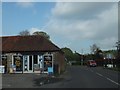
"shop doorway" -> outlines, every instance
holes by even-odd
[[[23,58],[23,72],[33,72],[33,56],[31,55],[24,55]]]
[[[32,56],[29,56],[29,71],[33,71],[33,61]]]

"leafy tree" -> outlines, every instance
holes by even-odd
[[[65,54],[66,59],[69,61],[76,61],[76,65],[77,63],[80,64],[81,56],[78,52],[74,51],[76,52],[74,54],[73,52],[70,48],[64,47],[66,48],[62,48],[62,50]]]
[[[79,61],[81,60],[81,55],[77,52],[75,50],[75,53],[73,53],[74,57],[74,60]]]
[[[74,59],[73,53],[71,49],[66,47],[61,49],[65,54],[65,58],[66,57],[68,61],[73,61]]]
[[[40,35],[48,39],[50,39],[50,36],[45,32],[41,31],[37,31],[32,34],[34,35]]]
[[[91,60],[94,59],[94,55],[92,54],[86,54],[85,57],[86,62],[87,60]]]
[[[25,31],[22,31],[18,34],[21,36],[29,36],[30,34],[31,33],[27,30],[23,30]]]

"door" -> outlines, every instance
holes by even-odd
[[[33,56],[29,56],[29,71],[33,71]]]
[[[24,55],[23,58],[23,71],[29,71],[28,68],[28,61],[29,57],[26,55]]]
[[[33,56],[31,55],[24,55],[24,59],[23,68],[24,72],[33,72]]]

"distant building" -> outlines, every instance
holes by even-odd
[[[48,67],[52,67],[54,70],[55,73],[57,69],[57,73],[60,73],[65,70],[65,58],[64,54],[59,47],[58,47],[50,41],[42,36],[38,35],[37,36],[33,35],[34,36],[10,36],[0,37],[0,41],[2,38],[2,42],[0,42],[0,47],[2,47],[1,52],[2,52],[0,56],[1,60],[1,64],[5,66],[5,72],[8,73],[9,73],[14,71],[14,73],[33,73],[38,72],[39,74],[40,67],[42,67],[44,71],[42,72],[47,73],[48,73]]]

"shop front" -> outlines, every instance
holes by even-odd
[[[42,68],[44,73],[48,73],[48,67],[53,67],[53,55],[49,54],[41,55],[25,55],[17,54],[13,54],[12,57],[11,64],[7,59],[8,59],[8,55],[2,55],[2,65],[5,66],[5,72],[7,72],[7,69],[9,65],[9,73],[40,73],[40,68]],[[6,64],[9,62],[10,64],[11,65]]]
[[[13,62],[15,62],[12,64],[16,66],[16,73],[21,73],[19,72],[26,73],[31,73],[38,72],[39,74],[40,70],[39,72],[40,68],[40,61],[42,58],[41,57],[43,56],[39,55],[24,55],[20,56],[16,56],[19,57],[19,59],[17,60],[14,58],[13,58]],[[16,57],[14,56],[13,57]]]

